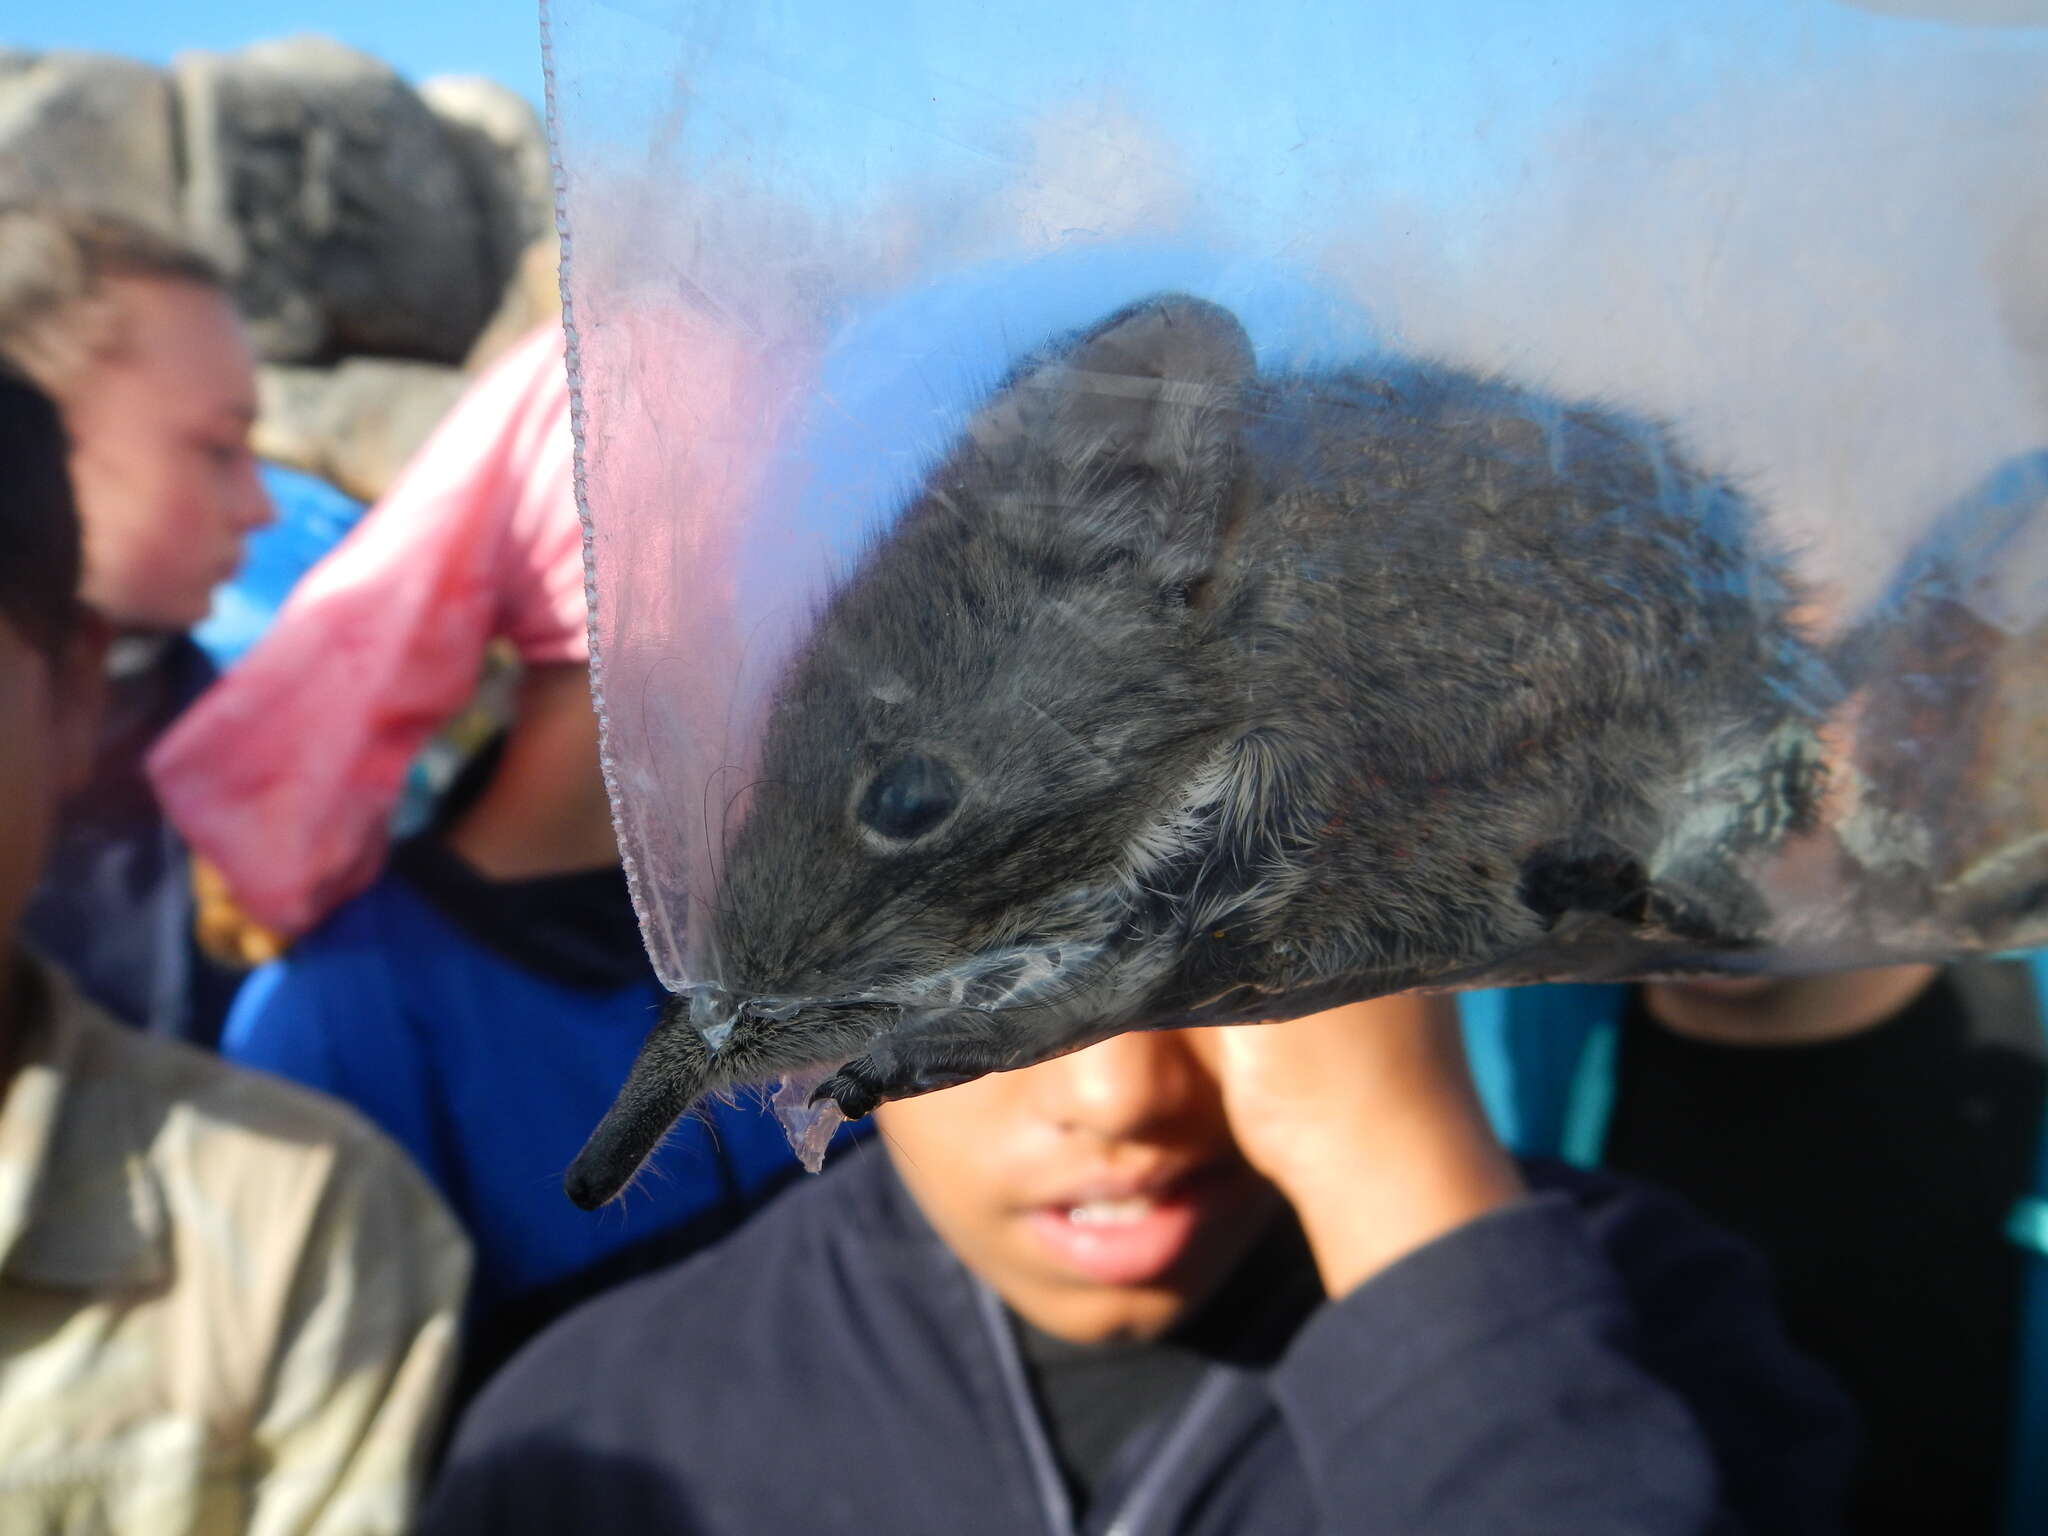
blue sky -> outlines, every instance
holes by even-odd
[[[553,0],[574,295],[580,317],[601,331],[611,310],[681,286],[764,347],[807,346],[846,309],[907,294],[902,344],[857,352],[855,369],[902,367],[901,393],[826,390],[845,452],[809,448],[831,496],[776,503],[846,551],[1023,346],[1093,320],[1159,284],[1134,243],[1164,242],[1228,256],[1227,283],[1251,293],[1302,273],[1365,305],[1395,346],[1684,424],[1689,441],[1782,509],[1787,535],[1851,589],[1882,572],[1882,540],[1852,548],[1851,529],[1912,529],[2011,454],[2040,446],[2048,366],[2019,352],[2014,316],[2048,312],[2037,276],[1990,268],[2031,245],[2019,215],[2039,203],[2039,81],[2048,77],[2048,28],[1994,30],[1990,19],[2048,19],[2048,0],[1497,0],[1293,0],[1260,9],[1237,0]],[[626,432],[685,442],[695,427],[636,387]],[[1106,260],[1040,269],[1041,294],[1003,265],[1096,247]],[[932,322],[955,277],[972,297],[945,327]],[[1184,277],[1172,283],[1257,320],[1256,309]],[[896,469],[877,451],[906,425]]]
[[[444,73],[477,73],[499,80],[541,103],[537,0],[292,0],[253,7],[242,0],[92,0],[73,6],[15,6],[0,24],[0,46],[97,49],[163,63],[184,47],[229,50],[263,39],[301,32],[322,32],[381,57],[413,81]],[[1537,55],[1583,49],[1590,33],[1624,41],[1634,32],[1669,25],[1670,7],[1655,0],[1643,6],[1590,0],[1548,7],[1540,24],[1522,6],[1483,0],[1453,7],[1433,26],[1408,6],[1382,6],[1377,22],[1361,20],[1351,44],[1394,43],[1393,49],[1351,61],[1387,75],[1389,59],[1405,52],[1414,66],[1379,110],[1413,136],[1416,118],[1441,112],[1442,65],[1453,61],[1474,84]],[[1119,11],[1157,29],[1169,54],[1190,48],[1186,8],[1133,1],[1127,10],[1084,0],[1049,0],[1020,13],[996,5],[971,11],[994,45],[979,61],[1013,87],[1031,74],[1034,61],[1017,55],[1021,31],[1060,41],[1036,59],[1059,72],[1058,54],[1098,31],[1115,32]],[[787,45],[803,57],[810,6],[762,0],[733,6],[721,0],[613,0],[614,23],[633,13],[658,19],[652,33],[692,30],[675,19],[695,10],[698,26],[720,34],[759,29],[753,41]],[[865,23],[845,36],[862,58],[812,60],[816,66],[849,65],[884,90],[906,34],[915,36],[933,12],[960,21],[953,4],[930,6],[915,0],[859,0]],[[1873,10],[1901,13],[2026,14],[2048,22],[2048,0],[1862,0]],[[1801,30],[1778,26],[1787,10],[1818,16],[1823,37],[1830,22],[1854,24],[1832,4],[1795,0],[1787,6],[1731,0],[1726,10],[1770,17],[1769,30]],[[1255,33],[1212,55],[1226,76],[1246,63],[1244,43],[1273,41]],[[1446,56],[1442,44],[1483,21],[1491,49],[1459,39]],[[584,11],[588,0],[565,0],[571,17]],[[1047,10],[1065,13],[1059,25],[1045,26]],[[970,65],[959,83],[981,88]]]
[[[481,74],[501,81],[540,105],[541,87],[536,0],[299,0],[253,5],[241,0],[88,0],[80,5],[10,5],[0,24],[0,44],[34,49],[77,48],[116,53],[162,63],[184,48],[231,50],[259,40],[304,32],[322,32],[382,58],[414,82],[442,73]]]
[[[1439,0],[1427,6],[1347,0],[1302,0],[1257,10],[1226,0],[1035,0],[1028,6],[933,0],[555,0],[556,27],[578,160],[643,153],[650,134],[662,134],[686,174],[737,158],[794,204],[861,204],[905,173],[975,178],[1030,156],[1022,137],[1034,115],[1063,102],[1115,102],[1155,128],[1202,187],[1230,188],[1233,221],[1285,228],[1333,191],[1371,186],[1377,198],[1482,206],[1531,174],[1540,175],[1560,108],[1601,116],[1616,134],[1723,91],[1842,64],[1858,55],[1981,40],[1983,34],[1831,0],[1720,0],[1707,21],[1689,0]],[[1990,0],[1885,0],[1886,10],[1980,9]]]

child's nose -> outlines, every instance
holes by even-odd
[[[1136,1136],[1185,1117],[1198,1100],[1207,1077],[1177,1032],[1140,1032],[1119,1036],[1046,1064],[1039,1087],[1043,1108],[1064,1127],[1112,1139]]]

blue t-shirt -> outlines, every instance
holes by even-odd
[[[622,986],[569,985],[534,972],[479,941],[399,873],[391,872],[246,983],[230,1014],[222,1050],[231,1059],[319,1089],[354,1105],[410,1151],[470,1232],[478,1249],[471,1317],[482,1327],[495,1308],[554,1291],[561,1295],[517,1329],[522,1335],[577,1298],[573,1281],[639,1249],[656,1248],[664,1259],[721,1234],[799,1171],[776,1120],[751,1094],[682,1122],[619,1202],[593,1214],[577,1209],[562,1192],[561,1175],[622,1085],[664,995],[650,972]]]

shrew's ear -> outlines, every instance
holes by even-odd
[[[1149,298],[1108,318],[1058,351],[1028,366],[989,401],[968,426],[969,441],[1002,492],[999,511],[1013,521],[1015,535],[1067,547],[1080,558],[1128,553],[1158,579],[1195,579],[1208,564],[1235,483],[1244,394],[1255,369],[1251,345],[1239,321],[1221,307],[1184,294]]]

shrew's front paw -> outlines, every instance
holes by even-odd
[[[836,1104],[841,1114],[848,1120],[862,1120],[891,1095],[877,1078],[871,1058],[862,1057],[850,1062],[822,1081],[812,1093],[809,1102],[813,1105],[829,1100]]]
[[[810,1098],[813,1104],[830,1098],[848,1120],[862,1119],[883,1103],[917,1096],[962,1084],[1015,1064],[1012,1059],[991,1048],[991,1041],[982,1036],[912,1036],[896,1041],[878,1042],[868,1053],[849,1061],[819,1084]]]

